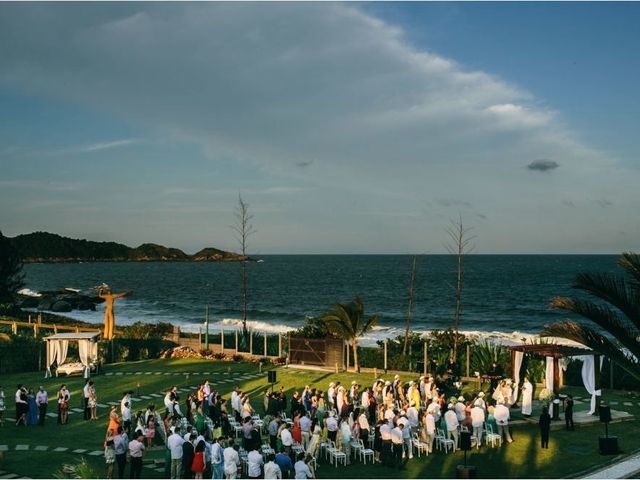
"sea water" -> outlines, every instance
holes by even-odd
[[[407,313],[412,257],[408,255],[274,255],[259,257],[264,261],[248,263],[249,306],[247,314],[250,328],[281,333],[303,325],[307,318],[322,314],[337,302],[346,303],[356,296],[362,297],[367,315],[378,314],[380,318],[376,330],[367,337],[370,341],[403,333]],[[241,310],[241,267],[240,263],[141,262],[123,263],[30,264],[24,267],[26,287],[36,291],[72,288],[86,290],[103,283],[109,284],[115,292],[132,291],[132,296],[116,301],[117,324],[128,324],[135,321],[152,322],[170,322],[192,332],[203,326],[205,306],[209,306],[210,330],[240,326]],[[548,307],[553,296],[577,294],[571,287],[578,272],[615,272],[617,256],[608,255],[470,255],[463,258],[462,311],[460,330],[518,339],[527,333],[537,334],[546,322],[567,318],[567,314]],[[420,332],[452,326],[455,303],[456,258],[449,255],[427,255],[418,257],[413,303],[412,330]],[[85,321],[100,322],[103,316],[103,306],[99,304],[95,312],[71,312],[69,316]]]

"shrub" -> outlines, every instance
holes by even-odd
[[[244,356],[239,354],[234,354],[232,357],[232,361],[237,362],[241,362],[245,360]]]

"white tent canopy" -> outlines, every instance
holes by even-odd
[[[46,376],[51,376],[51,366],[56,362],[58,370],[65,365],[68,349],[69,341],[77,341],[80,360],[85,376],[88,377],[92,363],[96,363],[98,358],[98,341],[100,337],[100,332],[80,332],[78,333],[61,333],[43,338],[47,344],[46,353]]]

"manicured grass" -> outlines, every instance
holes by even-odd
[[[552,431],[549,450],[540,450],[538,428],[534,424],[512,427],[514,443],[495,449],[483,447],[468,454],[468,463],[477,466],[481,477],[504,478],[550,478],[567,477],[612,460],[597,453],[598,436],[604,432],[601,426],[576,428],[575,432]],[[251,395],[253,407],[262,414],[262,390],[268,386],[266,374],[247,380],[227,381],[243,373],[258,374],[258,366],[253,364],[183,359],[131,362],[107,366],[106,372],[113,375],[94,376],[99,404],[119,400],[125,390],[132,389],[135,393],[137,383],[141,383],[140,394],[159,393],[174,384],[180,387],[193,386],[206,378],[218,384],[213,386],[226,395],[236,383]],[[108,408],[99,409],[100,420],[95,422],[82,421],[82,413],[71,414],[69,425],[58,426],[54,418],[48,418],[45,427],[16,427],[9,423],[0,429],[0,445],[10,445],[0,463],[0,470],[37,478],[50,478],[66,463],[76,463],[81,455],[67,453],[54,453],[49,450],[60,446],[72,449],[84,448],[90,451],[101,450],[107,423]],[[322,462],[317,472],[319,478],[455,478],[455,467],[463,462],[463,452],[447,455],[437,452],[427,458],[411,460],[400,470],[358,463],[337,469]],[[42,383],[53,398],[62,382],[69,384],[72,395],[71,408],[81,407],[81,389],[84,382],[80,377],[44,379],[43,372],[4,375],[0,381],[5,389],[8,409],[4,416],[12,418],[14,413],[12,402],[15,387],[19,382],[36,388]],[[326,391],[329,382],[339,380],[347,386],[354,379],[364,385],[371,385],[373,375],[340,374],[279,368],[277,389],[282,385],[289,391],[303,388],[307,383]],[[611,435],[618,435],[621,449],[627,452],[640,448],[640,427],[637,421],[610,425]],[[604,399],[620,402],[614,408],[628,411],[640,417],[639,396],[621,392],[605,391]],[[104,457],[85,456],[100,475],[104,473]],[[134,404],[134,412],[150,403],[162,407],[162,397],[151,400],[141,400]],[[147,458],[164,458],[164,449],[160,445],[148,453]],[[162,478],[164,474],[145,468],[142,475],[146,478]],[[566,390],[585,398],[586,391],[573,387]],[[36,445],[46,445],[51,448],[46,452],[33,451]],[[15,445],[30,445],[29,451],[15,451]],[[163,372],[146,376],[144,372]],[[632,406],[624,406],[622,402],[632,402]],[[576,409],[586,408],[586,404],[581,404]],[[49,411],[56,411],[53,402]]]

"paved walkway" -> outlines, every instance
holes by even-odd
[[[599,470],[581,478],[590,479],[614,479],[637,478],[637,473],[640,472],[640,453],[637,453],[619,462]]]

